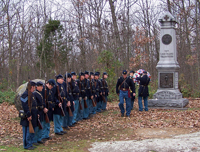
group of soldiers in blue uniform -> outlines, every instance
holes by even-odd
[[[124,98],[126,102],[126,117],[130,117],[131,110],[133,109],[133,106],[136,94],[135,91],[135,84],[133,80],[133,77],[134,71],[130,71],[130,76],[127,76],[127,71],[125,70],[123,70],[122,75],[118,80],[116,86],[116,92],[119,96],[119,101],[120,99],[119,106],[121,113],[121,117],[124,117],[125,115],[124,102]],[[150,80],[151,79],[147,76],[147,72],[145,70],[141,76],[136,78],[136,79],[139,83],[138,95],[138,99],[139,111],[143,111],[143,109],[142,98],[144,101],[144,110],[147,111],[148,111],[148,98],[149,94],[148,87]]]
[[[49,135],[50,133],[50,122],[53,121],[54,123],[54,130],[55,134],[59,135],[63,135],[68,132],[64,130],[68,130],[76,125],[78,121],[85,119],[89,119],[90,117],[98,112],[106,111],[107,101],[107,97],[109,93],[108,85],[106,80],[108,75],[105,71],[102,75],[102,79],[100,79],[100,72],[94,72],[96,73],[85,71],[83,74],[82,71],[79,75],[79,80],[75,72],[66,73],[64,77],[60,74],[56,76],[56,82],[53,78],[49,80],[44,84],[40,81],[36,83],[32,81],[29,81],[29,85],[31,86],[30,90],[27,88],[21,96],[21,101],[23,109],[23,115],[24,115],[21,119],[20,123],[23,129],[23,143],[24,149],[32,150],[36,148],[39,144],[42,144],[46,141],[52,139]],[[29,131],[30,127],[33,127],[34,133]],[[28,95],[29,90],[31,94]],[[31,103],[28,102],[31,101]]]

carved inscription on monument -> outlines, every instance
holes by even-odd
[[[173,58],[174,56],[174,54],[168,50],[164,50],[163,54],[162,52],[161,54],[161,58]]]
[[[169,91],[164,91],[154,94],[154,98],[161,99],[178,99],[182,98],[182,95],[181,94],[177,94]]]
[[[173,73],[160,73],[160,88],[173,88]]]

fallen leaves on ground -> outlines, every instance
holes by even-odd
[[[134,106],[134,110],[132,110],[130,118],[125,117],[121,117],[120,111],[117,102],[108,102],[107,111],[101,112],[103,113],[98,113],[89,119],[80,121],[77,125],[69,130],[68,133],[62,136],[58,136],[53,133],[53,124],[51,121],[51,129],[50,136],[54,138],[44,145],[48,145],[52,143],[61,144],[63,139],[69,141],[73,141],[88,140],[88,143],[90,140],[101,141],[127,140],[134,139],[139,140],[144,139],[138,137],[137,133],[133,133],[133,130],[140,128],[160,128],[158,129],[167,128],[178,128],[189,129],[193,132],[200,130],[200,100],[195,100],[189,99],[188,110],[157,109],[151,109],[147,112],[138,112],[138,105],[136,100]],[[15,145],[17,146],[22,145],[22,128],[20,125],[20,120],[18,117],[18,112],[14,105],[10,105],[7,103],[2,103],[0,106],[0,134],[1,140],[0,145]],[[132,132],[128,131],[132,130]]]

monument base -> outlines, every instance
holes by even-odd
[[[187,100],[189,99],[183,98],[179,99],[149,99],[148,102],[148,107],[153,108],[153,107],[157,108],[159,107],[164,108],[164,107],[168,109],[172,108],[170,109],[179,108],[183,108],[188,105],[189,101]]]

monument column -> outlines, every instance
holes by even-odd
[[[182,108],[186,106],[189,102],[188,99],[182,98],[182,94],[180,92],[178,88],[178,71],[180,67],[177,61],[176,39],[175,27],[176,23],[177,23],[175,19],[169,12],[165,12],[160,18],[159,21],[161,26],[160,37],[160,48],[159,61],[156,67],[158,71],[158,88],[157,92],[153,95],[153,99],[150,99],[148,103],[149,107],[157,107],[176,108]]]

